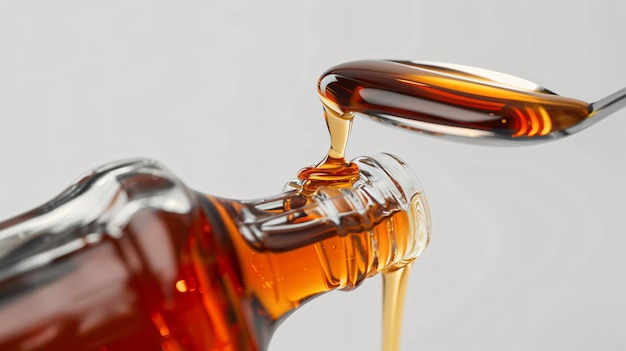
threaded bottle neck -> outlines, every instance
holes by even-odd
[[[408,228],[394,228],[388,232],[391,251],[384,252],[379,249],[377,252],[378,258],[389,257],[378,265],[378,272],[396,269],[403,266],[417,258],[429,243],[431,228],[430,214],[423,187],[417,177],[408,165],[401,159],[393,155],[384,153],[369,157],[360,157],[354,160],[361,170],[361,176],[358,183],[354,185],[356,190],[367,192],[378,204],[390,203],[408,216]],[[364,182],[363,186],[359,182]]]
[[[237,206],[238,217],[236,221],[242,236],[255,253],[255,260],[259,261],[259,255],[263,256],[264,279],[271,282],[271,293],[259,290],[264,297],[260,298],[272,317],[277,318],[290,311],[308,298],[333,289],[352,289],[366,278],[381,272],[400,268],[415,259],[428,243],[430,220],[421,185],[413,173],[403,161],[391,155],[381,154],[374,157],[361,157],[354,160],[361,170],[360,177],[351,188],[320,187],[312,196],[299,196],[297,180],[291,183],[281,195],[261,200],[240,202]],[[251,258],[242,256],[241,261]]]

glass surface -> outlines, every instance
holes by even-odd
[[[198,2],[67,2],[1,2],[0,19],[0,219],[9,218],[51,198],[76,175],[99,164],[121,158],[147,156],[163,161],[193,188],[233,198],[261,197],[280,189],[286,176],[323,154],[326,137],[312,83],[330,65],[360,58],[398,58],[454,62],[511,73],[541,84],[559,94],[591,102],[623,87],[626,77],[626,46],[621,45],[626,28],[626,2],[589,0],[504,2],[491,0],[436,2],[342,2],[324,0],[304,3],[278,1]],[[383,150],[398,154],[417,170],[427,187],[436,217],[436,242],[419,261],[409,283],[402,350],[481,350],[490,349],[551,350],[626,349],[623,269],[626,265],[623,230],[626,165],[623,161],[625,109],[614,117],[561,142],[535,147],[501,149],[447,143],[441,138],[420,137],[361,119],[354,130],[346,158]],[[301,309],[277,330],[271,351],[368,350],[377,348],[380,292],[379,279],[369,279],[356,292],[328,294]]]
[[[205,350],[210,349],[265,350],[277,324],[303,303],[318,295],[336,289],[350,290],[377,273],[400,270],[417,258],[430,241],[430,219],[422,187],[406,164],[394,156],[383,154],[352,160],[362,171],[353,186],[338,188],[323,186],[308,196],[298,194],[303,181],[296,178],[281,194],[257,200],[237,201],[204,195],[191,190],[159,163],[142,159],[113,163],[92,171],[50,202],[25,214],[0,223],[0,320],[5,326],[0,333],[0,349],[15,350]]]

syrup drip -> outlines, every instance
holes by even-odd
[[[406,290],[411,269],[412,262],[398,269],[382,273],[383,281],[383,309],[382,311],[383,317],[382,351],[400,351],[400,346],[402,323],[402,315]]]
[[[345,159],[345,152],[354,116],[352,113],[339,113],[324,106],[324,114],[329,132],[331,144],[327,155],[324,160],[316,166],[303,169],[299,173],[297,177],[304,181],[299,192],[304,195],[310,195],[314,193],[317,188],[321,186],[344,187],[350,187],[358,178],[359,174],[359,170],[357,165]]]

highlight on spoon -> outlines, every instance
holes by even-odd
[[[626,105],[626,88],[593,104],[571,98],[563,97],[524,79],[488,70],[452,64],[420,63],[405,61],[366,60],[346,63],[333,67],[322,75],[318,83],[318,92],[325,107],[337,114],[354,113],[365,115],[379,122],[397,127],[430,134],[460,138],[473,142],[497,141],[512,142],[529,141],[534,142],[551,140],[580,131]]]

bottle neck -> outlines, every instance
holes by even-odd
[[[258,298],[273,320],[278,320],[312,297],[334,289],[351,289],[357,286],[366,278],[381,272],[400,268],[415,259],[427,245],[430,225],[427,207],[419,181],[402,161],[389,155],[380,155],[375,158],[364,157],[355,160],[361,170],[360,178],[352,188],[336,188],[322,187],[313,195],[307,197],[297,194],[298,182],[292,182],[283,193],[268,199],[238,203],[236,223],[241,234],[238,252],[240,263],[254,268],[245,272],[244,281],[255,283],[250,285],[251,293]]]

